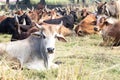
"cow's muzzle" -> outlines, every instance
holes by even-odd
[[[54,48],[47,48],[47,52],[51,54],[54,53]]]
[[[94,31],[98,31],[98,28],[94,27]]]
[[[77,35],[78,33],[78,36],[84,36],[84,32],[82,31],[78,31]]]

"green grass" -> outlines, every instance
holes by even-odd
[[[120,64],[120,50],[116,49],[112,49],[109,47],[102,47],[98,45],[102,40],[102,38],[98,35],[88,35],[90,36],[83,37],[79,37],[75,36],[67,37],[65,38],[69,41],[66,43],[65,43],[57,41],[56,44],[56,52],[54,62],[62,63],[59,65],[59,69],[55,69],[43,71],[27,70],[28,69],[19,70],[5,69],[6,65],[4,64],[0,64],[0,70],[3,70],[1,71],[0,72],[0,78],[3,77],[8,80],[119,80],[120,78],[120,65],[110,69],[109,68],[117,64]],[[0,35],[0,39],[2,42],[7,41],[9,41],[10,36],[6,35]],[[4,59],[2,62],[5,63]]]

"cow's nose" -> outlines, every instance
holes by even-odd
[[[79,31],[78,34],[78,36],[84,36],[84,32],[83,31]]]
[[[98,27],[97,29],[95,26],[94,31],[98,31]]]
[[[47,48],[48,53],[54,53],[54,48]]]

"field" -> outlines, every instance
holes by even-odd
[[[99,35],[89,35],[85,37],[78,37],[74,35],[73,36],[67,37],[66,38],[68,42],[65,43],[57,41],[56,44],[56,50],[54,62],[55,62],[60,65],[58,69],[53,69],[45,71],[37,71],[24,69],[22,70],[16,70],[10,69],[8,65],[5,63],[9,63],[3,59],[1,60],[0,65],[0,80],[119,80],[120,78],[120,48],[111,49],[111,47],[103,47],[99,46],[99,44],[102,40],[101,36]],[[4,42],[9,41],[11,36],[9,35],[0,35],[0,42]]]
[[[11,61],[7,61],[3,58],[0,57],[0,80],[120,80],[120,47],[117,47],[113,49],[110,47],[105,47],[99,46],[100,42],[102,42],[102,37],[99,35],[88,35],[84,37],[79,37],[75,35],[71,35],[73,36],[66,37],[67,41],[66,43],[61,42],[57,41],[56,44],[56,49],[54,62],[60,65],[58,69],[54,69],[43,71],[38,71],[25,69],[21,70],[16,70],[12,69],[9,67],[9,63],[11,63]],[[4,34],[0,34],[0,43],[2,42],[6,42],[10,41],[11,36],[9,35]],[[46,0],[47,3],[57,4],[58,3],[67,3],[71,1],[69,0]],[[37,3],[37,0],[30,0],[35,2],[32,3]],[[86,0],[89,1],[91,0]]]

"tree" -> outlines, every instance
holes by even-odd
[[[9,0],[6,0],[5,11],[8,11],[9,7]]]
[[[45,0],[40,0],[40,1],[37,6],[37,9],[41,9],[45,8],[46,2]]]
[[[19,0],[17,0],[16,3],[16,9],[18,9]]]
[[[46,4],[45,0],[40,0],[40,4],[46,5]]]
[[[31,3],[30,0],[23,0],[23,2],[26,6],[27,7],[31,8],[29,7],[31,7]]]
[[[77,0],[77,3],[79,3],[79,0]]]
[[[84,8],[86,5],[86,0],[82,0],[82,7]]]

